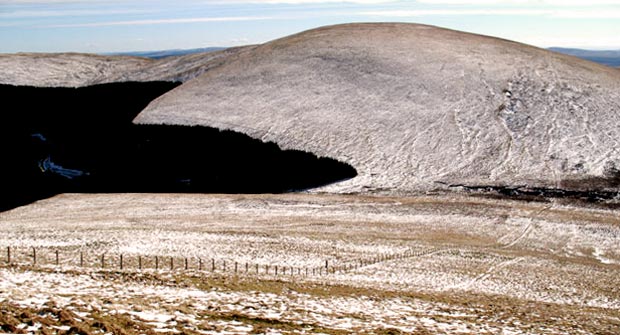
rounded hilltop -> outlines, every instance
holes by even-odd
[[[276,40],[228,57],[217,67],[169,92],[151,103],[133,122],[142,123],[198,125],[235,130],[266,141],[276,142],[281,148],[302,150],[337,159],[354,166],[359,177],[329,186],[323,190],[337,192],[380,191],[390,193],[418,192],[444,188],[448,185],[513,187],[520,186],[575,190],[592,189],[618,191],[620,184],[620,74],[617,70],[572,57],[509,41],[418,24],[377,23],[373,24],[348,24],[319,28]]]

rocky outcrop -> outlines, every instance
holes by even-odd
[[[323,189],[336,192],[380,191],[390,193],[421,192],[456,185],[484,185],[488,187],[517,187],[580,190],[595,187],[599,190],[617,191],[620,165],[620,71],[573,57],[509,41],[422,25],[387,23],[383,24],[350,24],[320,28],[270,42],[223,59],[220,65],[155,100],[133,121],[139,123],[193,125],[202,125],[241,132],[264,141],[271,141],[286,149],[302,150],[348,163],[358,171],[358,177]]]

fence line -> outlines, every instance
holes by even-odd
[[[140,270],[153,269],[157,271],[166,269],[161,268],[161,259],[169,260],[169,271],[183,270],[187,271],[192,270],[205,271],[203,259],[199,257],[186,257],[164,256],[157,255],[151,256],[101,253],[102,254],[91,254],[90,258],[83,251],[79,251],[79,260],[76,265],[74,255],[78,252],[62,252],[57,249],[52,251],[53,263],[47,253],[41,252],[41,248],[31,247],[27,251],[19,253],[25,248],[6,247],[5,264],[9,266],[18,265],[27,265],[36,266],[51,265],[59,267],[64,265],[125,271],[126,270]],[[410,249],[400,253],[371,255],[367,257],[351,260],[335,265],[333,261],[325,260],[324,266],[310,267],[298,267],[244,262],[243,268],[238,261],[232,261],[233,266],[227,266],[227,259],[218,260],[211,258],[210,271],[223,273],[264,275],[285,276],[304,276],[308,277],[323,276],[331,274],[343,274],[354,271],[383,262],[423,256],[440,252],[449,252],[451,250],[432,248],[425,250],[414,250]],[[61,256],[67,254],[71,257],[62,260]],[[176,264],[175,260],[182,260]]]

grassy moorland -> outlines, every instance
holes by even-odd
[[[620,330],[619,254],[620,220],[617,210],[594,208],[550,202],[524,202],[456,196],[385,197],[303,195],[63,195],[0,214],[0,248],[12,247],[12,265],[6,265],[7,255],[2,255],[0,273],[0,307],[4,332],[152,334],[157,333],[218,334],[294,334],[313,333],[438,334],[442,333],[503,334],[614,334]],[[33,265],[33,247],[37,254],[37,263]]]

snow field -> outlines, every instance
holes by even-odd
[[[218,319],[217,315],[243,315],[246,319],[268,320],[299,325],[299,330],[291,333],[316,333],[313,329],[323,328],[337,330],[357,331],[361,330],[396,329],[404,332],[427,331],[434,333],[452,332],[461,333],[494,334],[505,332],[521,333],[518,328],[510,326],[511,320],[485,320],[477,314],[475,309],[468,309],[442,303],[409,298],[376,299],[365,296],[320,297],[289,290],[278,294],[253,291],[232,291],[215,288],[209,290],[127,282],[120,278],[100,277],[96,273],[77,275],[63,273],[23,272],[0,268],[0,301],[10,300],[21,307],[40,308],[50,304],[70,310],[81,318],[88,319],[93,312],[125,315],[148,326],[156,332],[177,333],[190,330],[203,334],[245,334],[255,330],[253,325],[239,321]]]
[[[4,302],[39,308],[47,303],[87,314],[95,310],[126,316],[160,332],[237,333],[329,333],[337,330],[368,333],[395,330],[410,332],[490,334],[570,334],[620,331],[616,316],[620,307],[618,245],[620,241],[620,216],[617,211],[575,207],[549,203],[526,203],[460,197],[381,198],[344,196],[297,195],[63,195],[0,214],[0,264],[6,264],[6,249],[11,246],[13,267],[0,267],[2,275],[0,294]],[[238,289],[226,284],[212,286],[180,285],[173,278],[195,281],[249,282],[252,288]],[[316,288],[343,287],[354,293],[325,295],[312,291]],[[298,286],[296,290],[264,289],[275,285]],[[468,301],[491,301],[484,308],[472,306]],[[37,249],[37,267],[32,267],[32,247]],[[517,312],[522,304],[529,305],[525,310],[541,310],[536,313]],[[150,277],[166,278],[172,282],[143,281]],[[105,270],[100,267],[100,255],[105,254]],[[324,273],[325,260],[333,271]],[[59,266],[55,265],[55,251],[59,252]],[[154,270],[155,255],[159,260],[158,271]],[[414,292],[431,298],[410,297]],[[216,271],[211,270],[211,260],[216,260]],[[81,252],[84,257],[84,266],[79,266]],[[125,268],[120,272],[120,254]],[[142,260],[142,270],[138,270],[138,259]],[[200,272],[198,259],[204,261]]]

